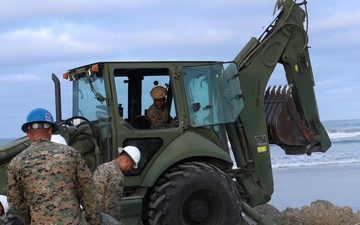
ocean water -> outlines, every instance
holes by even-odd
[[[360,208],[360,196],[358,193],[360,186],[359,176],[360,164],[360,119],[354,120],[346,120],[324,121],[323,124],[327,131],[333,145],[324,153],[314,153],[310,156],[304,155],[293,156],[284,154],[283,150],[276,146],[272,146],[271,151],[274,182],[274,192],[269,203],[276,207],[280,211],[284,210],[288,207],[296,208],[300,208],[304,206],[310,206],[313,201],[320,200],[324,200],[329,202],[336,206],[341,207],[349,206],[356,213]]]
[[[304,155],[286,155],[282,149],[275,145],[271,145],[270,148],[272,159],[272,164],[273,168],[297,167],[338,164],[340,165],[360,163],[360,119],[356,119],[354,120],[345,120],[323,121],[323,124],[329,135],[332,145],[326,153],[314,153],[310,156]]]
[[[360,119],[353,120],[345,120],[323,121],[323,124],[327,131],[331,140],[332,144],[331,148],[325,153],[314,153],[310,156],[304,155],[286,155],[282,149],[275,145],[271,145],[270,149],[272,160],[272,164],[273,168],[298,167],[322,165],[335,164],[347,164],[360,163]],[[0,138],[0,146],[10,142],[17,138]]]
[[[0,146],[4,145],[11,142],[12,141],[18,139],[16,138],[0,138]]]

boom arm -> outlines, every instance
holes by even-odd
[[[240,79],[245,106],[235,123],[227,125],[227,130],[236,161],[240,171],[235,171],[238,182],[243,183],[241,186],[246,188],[243,195],[251,206],[258,205],[270,200],[273,188],[270,154],[268,149],[270,144],[276,144],[285,150],[286,154],[310,154],[317,151],[324,152],[331,147],[331,143],[327,134],[319,119],[314,89],[314,82],[308,49],[308,36],[303,24],[308,13],[300,7],[302,5],[306,6],[306,2],[297,4],[292,0],[283,0],[281,4],[281,11],[259,39],[252,38],[240,53],[234,59],[238,66]],[[269,79],[278,63],[283,65],[288,84],[284,86],[266,88]]]
[[[257,119],[262,121],[266,118],[269,134],[269,139],[270,143],[277,144],[283,148],[288,154],[309,154],[316,151],[325,152],[331,145],[329,138],[324,128],[320,122],[319,117],[314,89],[314,81],[308,48],[308,39],[307,32],[304,28],[303,23],[307,14],[299,5],[306,5],[306,2],[297,4],[292,0],[287,0],[282,3],[282,10],[271,25],[267,28],[259,40],[252,39],[248,45],[250,50],[246,52],[241,52],[235,59],[239,67],[240,78],[243,90],[246,108],[240,117],[243,123],[254,120],[254,111],[258,112]],[[269,88],[265,93],[267,83],[277,63],[283,64],[288,85],[283,87],[277,87]],[[265,110],[256,110],[264,106]]]

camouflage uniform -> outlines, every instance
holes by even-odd
[[[169,111],[167,106],[165,105],[166,106],[162,109],[158,109],[155,105],[156,104],[152,104],[149,108],[147,114],[152,123],[155,127],[160,126],[166,124],[170,124],[175,125],[176,123],[176,121],[169,115]]]
[[[114,160],[103,164],[98,167],[94,172],[93,176],[95,184],[97,196],[97,199],[99,203],[99,211],[107,214],[113,217],[118,220],[120,220],[121,202],[123,191],[124,181],[124,175],[120,169],[116,161]]]
[[[97,204],[94,191],[94,185],[91,172],[81,154],[73,148],[65,145],[53,143],[43,138],[33,142],[29,147],[12,159],[8,167],[7,174],[8,202],[13,213],[25,224],[100,224],[100,215],[96,208]],[[80,203],[83,207],[85,212],[85,218],[81,216]]]

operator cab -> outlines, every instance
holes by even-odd
[[[174,98],[172,94],[172,90],[170,76],[170,70],[167,68],[136,68],[128,69],[124,68],[114,69],[114,77],[117,97],[120,116],[129,124],[136,129],[170,128],[176,127],[174,125],[170,126],[170,124],[163,124],[160,126],[153,124],[147,116],[147,112],[149,108],[153,103],[153,100],[150,96],[150,92],[154,87],[159,86],[165,87],[167,90],[166,103],[169,115],[176,118],[176,110]]]
[[[244,106],[244,102],[236,63],[212,62],[104,62],[77,68],[69,71],[68,77],[73,83],[73,118],[80,118],[81,122],[76,124],[68,133],[70,146],[81,145],[101,145],[102,152],[94,156],[88,147],[88,153],[82,153],[88,162],[95,162],[89,167],[93,168],[102,160],[106,162],[116,157],[117,152],[112,150],[120,146],[133,145],[142,150],[142,158],[139,163],[138,169],[133,170],[133,174],[139,174],[154,157],[167,146],[188,130],[189,134],[197,128],[203,128],[202,132],[209,132],[215,134],[224,149],[228,148],[224,124],[234,122]],[[166,105],[170,116],[176,120],[176,124],[167,123],[156,128],[147,117],[147,111],[154,101],[150,94],[151,90],[159,85],[166,89]]]

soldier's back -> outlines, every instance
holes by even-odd
[[[52,223],[59,224],[81,224],[81,215],[80,206],[77,197],[77,179],[76,175],[79,171],[77,163],[79,154],[76,150],[68,146],[52,143],[48,141],[38,141],[33,143],[30,147],[18,155],[9,165],[17,172],[17,177],[23,189],[23,194],[27,201],[27,205],[30,209],[31,218],[31,222],[37,224],[48,224]]]

